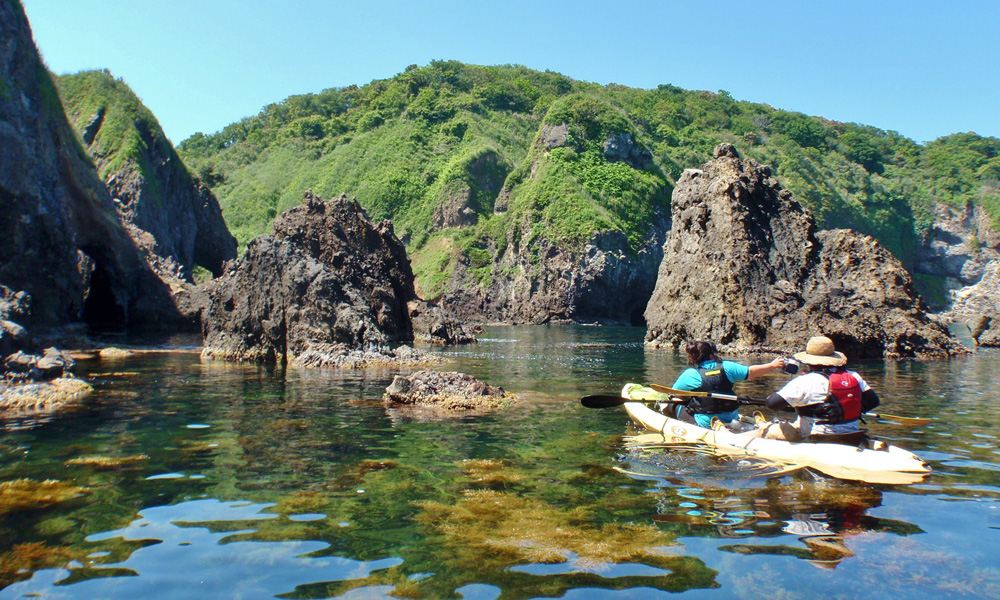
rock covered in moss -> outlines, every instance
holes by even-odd
[[[28,416],[51,413],[83,399],[92,393],[93,389],[89,384],[82,380],[70,377],[61,377],[50,381],[9,385],[0,384],[0,416],[9,417]]]
[[[453,410],[487,410],[506,407],[516,400],[515,396],[506,392],[502,387],[495,387],[466,374],[455,372],[442,372],[430,370],[421,370],[409,376],[396,376],[383,395],[383,401],[389,405],[414,405],[433,406]]]

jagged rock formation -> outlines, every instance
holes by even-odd
[[[453,411],[482,411],[509,406],[516,398],[501,387],[492,386],[469,375],[455,372],[441,372],[429,370],[421,370],[409,376],[396,376],[383,395],[383,402],[389,406],[402,405],[411,405],[432,406]]]
[[[51,327],[78,321],[119,326],[151,326],[173,324],[182,319],[170,299],[168,287],[156,278],[117,219],[112,200],[68,123],[57,92],[33,42],[28,22],[19,2],[0,2],[0,39],[4,40],[0,53],[0,204],[4,207],[0,214],[0,282],[12,291],[26,293],[31,313],[24,315],[21,325]]]
[[[904,267],[872,238],[846,230],[818,231],[812,217],[772,176],[769,168],[741,158],[730,144],[717,146],[714,159],[699,169],[685,170],[673,194],[673,225],[664,248],[664,257],[656,287],[646,311],[648,325],[647,344],[677,346],[690,339],[712,339],[728,351],[767,350],[786,353],[800,348],[809,336],[821,333],[833,338],[838,348],[853,358],[945,357],[968,352],[940,324],[929,319]]]
[[[403,247],[388,220],[373,224],[358,203],[345,195],[327,202],[307,191],[300,206],[285,211],[273,224],[273,234],[253,239],[246,252],[224,275],[208,284],[210,302],[203,316],[204,357],[265,362],[285,362],[300,366],[344,365],[344,356],[353,350],[378,348],[393,342],[410,341],[416,338],[451,343],[474,340],[438,308],[419,299],[413,289],[413,275]],[[385,361],[410,359],[385,351]],[[420,313],[415,320],[410,313]]]
[[[219,276],[227,262],[236,258],[237,242],[227,228],[217,200],[210,190],[190,175],[152,114],[123,82],[115,79],[107,71],[90,71],[59,77],[60,89],[68,115],[76,127],[112,197],[118,218],[157,277],[168,286],[176,308],[191,326],[195,326],[206,301],[201,290],[194,285],[193,272],[198,265]]]

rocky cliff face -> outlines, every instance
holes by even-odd
[[[540,240],[534,248],[528,248],[518,240],[528,239],[528,234],[511,234],[504,252],[495,257],[490,285],[484,289],[474,285],[451,284],[451,292],[441,299],[442,305],[467,320],[517,324],[567,323],[639,324],[643,322],[642,312],[654,286],[656,269],[662,258],[662,233],[656,236],[638,253],[632,253],[626,238],[620,231],[598,234],[580,251],[572,251],[546,240]],[[460,264],[452,281],[474,281],[471,264]],[[656,231],[665,232],[668,226],[664,217]]]
[[[114,203],[67,122],[56,88],[38,55],[24,11],[18,2],[0,2],[0,141],[0,241],[0,283],[15,291],[25,291],[30,297],[30,314],[24,316],[24,325],[55,326],[81,320],[95,324],[151,326],[176,322],[180,317],[170,299],[168,287],[156,278],[117,219]]]
[[[192,178],[152,115],[128,87],[106,72],[93,71],[60,77],[59,84],[67,114],[79,132],[113,198],[119,220],[124,224],[157,273],[164,280],[178,279],[191,282],[194,266],[201,266],[217,276],[223,271],[225,262],[236,258],[237,242],[226,226],[217,200],[209,189]]]
[[[662,245],[670,225],[669,214],[659,209],[654,213],[646,242],[636,252],[623,231],[613,230],[597,233],[580,249],[537,235],[538,223],[521,222],[508,231],[503,244],[493,244],[489,249],[491,260],[476,265],[467,255],[456,265],[440,303],[465,320],[513,324],[569,323],[643,324],[643,311],[655,285],[656,271],[662,259]],[[624,162],[637,169],[649,168],[653,156],[627,133],[617,133],[603,141],[603,150],[606,160]],[[529,180],[537,177],[546,152],[570,144],[567,126],[543,126],[536,141],[536,153]],[[496,215],[507,211],[510,189],[501,189],[493,209]]]
[[[993,260],[986,264],[981,278],[974,284],[960,288],[953,293],[953,303],[946,315],[954,321],[966,323],[974,340],[980,345],[989,346],[1000,346],[1000,260]]]
[[[288,363],[307,366],[341,364],[340,357],[351,349],[377,346],[420,338],[445,342],[471,341],[440,309],[417,298],[413,286],[413,276],[403,245],[396,237],[388,220],[373,224],[357,202],[344,196],[328,201],[307,192],[301,205],[285,212],[273,223],[273,234],[253,239],[244,255],[223,276],[209,283],[210,303],[203,316],[204,355],[215,358]]]
[[[678,346],[690,339],[712,339],[728,351],[769,350],[786,353],[799,350],[809,336],[823,333],[851,357],[941,357],[968,352],[938,323],[928,318],[904,267],[873,239],[848,230],[818,231],[810,214],[778,184],[767,167],[741,159],[730,144],[717,147],[714,160],[683,173],[673,194],[673,225],[666,242],[656,288],[645,312],[648,324],[647,345]]]
[[[918,249],[914,264],[914,272],[944,279],[946,288],[952,291],[978,283],[984,275],[987,264],[1000,258],[1000,234],[991,228],[989,215],[981,208],[971,206],[961,209],[940,205],[936,208],[934,224]]]
[[[974,339],[981,345],[1000,346],[1000,234],[992,228],[990,216],[981,208],[971,206],[961,209],[940,205],[936,211],[934,224],[919,247],[913,271],[941,284],[942,294],[935,306],[946,320],[967,324]]]

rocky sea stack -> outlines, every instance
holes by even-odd
[[[673,193],[673,226],[664,245],[664,255],[655,290],[646,311],[648,346],[678,346],[691,339],[711,339],[730,352],[772,351],[785,353],[799,349],[810,336],[823,333],[852,358],[939,358],[968,352],[941,324],[929,318],[902,264],[870,237],[847,230],[819,231],[810,213],[779,185],[768,167],[740,158],[732,144],[722,144],[715,149],[715,159],[698,168],[684,171]]]
[[[302,366],[344,365],[344,357],[357,350],[378,351],[388,361],[414,362],[413,350],[407,349],[405,358],[386,350],[389,344],[419,339],[447,343],[475,341],[458,324],[446,316],[441,309],[418,298],[413,289],[413,274],[404,248],[387,219],[374,225],[356,200],[343,196],[327,201],[307,191],[300,206],[287,210],[273,223],[273,234],[254,238],[243,255],[229,270],[209,284],[209,305],[203,315],[204,357],[234,360],[287,363]]]

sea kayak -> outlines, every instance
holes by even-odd
[[[626,384],[622,391],[622,399],[629,400],[623,404],[631,419],[646,430],[661,434],[665,443],[699,443],[712,447],[723,453],[750,455],[801,467],[807,467],[836,478],[865,481],[873,483],[902,484],[920,482],[931,470],[929,465],[913,453],[883,441],[857,446],[829,443],[792,442],[754,437],[726,429],[712,430],[671,418],[650,407],[658,402],[670,402],[672,397],[638,384]]]

